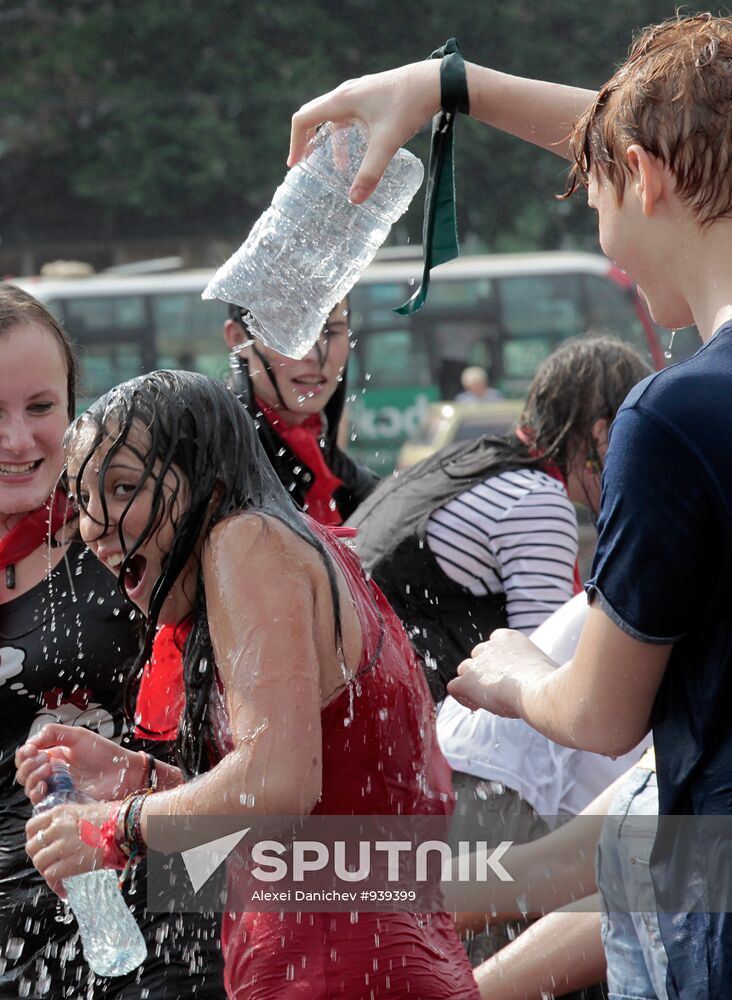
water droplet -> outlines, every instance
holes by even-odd
[[[667,359],[672,359],[672,353],[674,340],[676,333],[675,329],[671,331],[668,347],[664,353],[664,357]]]
[[[5,949],[5,954],[7,958],[14,960],[21,957],[25,943],[24,939],[15,937],[9,937]]]

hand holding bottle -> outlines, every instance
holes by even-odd
[[[369,135],[368,148],[350,190],[350,200],[359,205],[372,194],[389,163],[401,146],[419,130],[440,108],[439,61],[425,60],[392,70],[347,81],[334,90],[305,104],[293,115],[288,166],[292,167],[301,160],[318,125],[326,121],[341,122],[356,120],[365,125]]]
[[[53,890],[66,897],[78,924],[85,958],[93,972],[101,976],[117,976],[130,972],[145,960],[147,949],[140,930],[121,893],[115,870],[100,867],[104,859],[101,851],[88,847],[80,837],[79,822],[86,819],[97,831],[109,816],[117,813],[117,803],[96,803],[88,801],[89,796],[75,787],[69,766],[57,750],[49,752],[52,769],[47,781],[49,795],[39,803],[26,827],[28,852],[34,864]]]
[[[98,802],[78,803],[67,802],[36,813],[26,824],[26,850],[32,862],[52,890],[61,898],[66,898],[67,893],[62,883],[64,879],[88,872],[102,868],[102,850],[87,845],[80,839],[79,822],[83,819],[100,828],[109,816],[115,804]]]

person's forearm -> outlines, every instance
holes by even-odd
[[[596,695],[592,683],[586,683],[587,675],[571,661],[554,671],[548,671],[521,684],[517,702],[521,717],[533,728],[558,744],[617,758],[628,753],[644,738],[650,727],[650,717],[638,708],[646,703],[638,697],[636,704],[632,704],[632,692],[625,691],[623,702],[613,713],[606,698]]]
[[[502,858],[502,863],[511,876],[511,881],[465,882],[456,878],[442,884],[443,894],[449,909],[457,912],[455,919],[459,930],[471,929],[478,930],[487,922],[541,915],[596,892],[594,857],[604,818],[620,784],[620,778],[602,792],[581,814],[545,836],[529,842],[512,845]]]
[[[474,974],[482,1000],[537,1000],[547,993],[556,996],[597,983],[604,978],[606,966],[600,931],[600,912],[559,912],[543,917],[490,959],[476,968]]]
[[[319,763],[308,757],[305,763],[293,759],[285,768],[272,767],[272,761],[279,753],[270,739],[258,746],[255,753],[247,742],[243,742],[228,754],[210,771],[177,787],[151,795],[145,802],[142,815],[142,835],[147,845],[154,850],[178,850],[170,841],[158,842],[155,833],[156,827],[150,825],[151,819],[184,816],[199,816],[216,817],[257,815],[278,816],[306,815],[311,812],[320,794],[321,773]],[[280,747],[279,758],[284,753]]]
[[[596,95],[594,91],[513,76],[466,62],[471,117],[481,121],[553,152],[567,159],[571,158],[568,138],[576,121],[595,99]]]
[[[572,661],[554,670],[548,669],[538,669],[522,678],[518,686],[516,701],[521,717],[533,728],[560,745],[603,753],[607,734],[601,726],[595,733],[600,742],[596,748],[593,744],[593,727],[587,723],[588,708],[577,696],[577,691],[572,682]]]

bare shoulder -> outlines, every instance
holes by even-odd
[[[230,570],[238,567],[239,572],[245,571],[254,577],[286,567],[289,575],[316,570],[320,567],[321,561],[315,548],[278,518],[264,513],[244,511],[228,517],[215,525],[207,537],[202,553],[204,573]]]

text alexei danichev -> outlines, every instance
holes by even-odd
[[[289,902],[354,902],[358,900],[361,894],[355,891],[323,890],[319,891],[288,890],[280,892],[275,892],[263,890],[254,890],[251,898],[252,902],[284,903]]]

